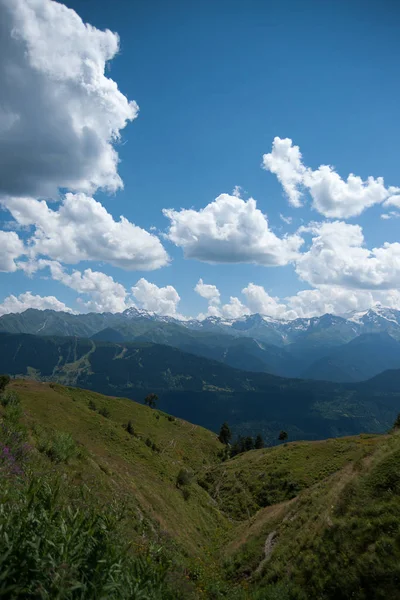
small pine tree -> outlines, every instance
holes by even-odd
[[[280,441],[286,441],[288,438],[288,433],[285,431],[281,430],[279,434],[278,439]]]
[[[258,434],[256,437],[254,446],[256,450],[257,449],[262,449],[264,446],[264,442],[262,437],[261,434]]]
[[[247,436],[245,439],[244,444],[245,452],[249,451],[253,449],[254,449],[254,441],[252,437],[251,436]]]
[[[97,409],[95,402],[92,400],[90,400],[88,405],[90,410],[96,411]]]
[[[98,410],[99,414],[106,418],[109,418],[110,416],[110,411],[106,408],[108,407],[104,407]]]
[[[393,428],[395,430],[400,429],[400,412],[397,416],[397,417],[394,423]]]
[[[133,425],[131,420],[129,420],[127,426],[126,425],[126,430],[128,433],[129,434],[133,436],[135,434]]]
[[[150,393],[145,397],[144,402],[147,405],[151,408],[155,408],[158,400],[158,396],[154,393]]]
[[[243,436],[239,436],[238,439],[238,445],[239,453],[242,453],[246,451],[245,439]]]
[[[218,438],[220,442],[226,445],[228,445],[230,441],[232,436],[231,431],[227,423],[225,421],[221,427],[220,432]]]

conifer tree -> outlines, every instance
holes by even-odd
[[[220,442],[226,445],[230,442],[232,436],[231,431],[227,423],[225,421],[221,427],[220,432],[218,438]]]

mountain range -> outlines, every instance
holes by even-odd
[[[73,336],[107,342],[150,342],[172,346],[181,350],[216,360],[233,367],[255,372],[264,372],[286,377],[301,377],[312,379],[348,382],[365,380],[387,369],[400,368],[400,311],[379,306],[364,312],[356,312],[343,316],[325,315],[318,317],[282,321],[258,314],[228,320],[217,317],[210,317],[203,320],[178,320],[131,307],[122,313],[98,313],[76,314],[46,310],[29,309],[21,313],[3,315],[0,319],[0,331],[11,333],[24,333],[55,336]]]

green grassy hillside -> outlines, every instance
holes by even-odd
[[[357,460],[351,462],[337,472],[306,489],[293,499],[260,510],[237,531],[237,536],[226,549],[226,568],[233,581],[247,581],[255,599],[306,600],[313,598],[328,600],[346,600],[350,598],[361,600],[400,599],[400,473],[399,469],[400,449],[400,431],[390,435],[374,440],[359,440],[357,443],[362,451]]]
[[[400,543],[400,433],[353,437],[313,442],[296,442],[249,452],[223,461],[222,446],[212,432],[123,398],[108,397],[86,390],[30,380],[13,380],[0,404],[0,563],[7,566],[0,579],[1,598],[141,598],[149,600],[188,598],[259,600],[309,600],[398,598]],[[50,586],[51,594],[40,594],[22,582],[31,582],[33,567],[41,586]],[[6,589],[13,572],[19,583]],[[92,578],[102,593],[89,589]],[[25,547],[29,561],[20,566]],[[104,573],[95,570],[95,564],[104,564]],[[34,551],[29,550],[31,541],[37,539]]]
[[[105,498],[119,496],[136,498],[145,514],[167,531],[185,548],[194,553],[208,542],[218,528],[221,519],[218,510],[213,510],[208,495],[194,483],[191,487],[193,497],[191,502],[186,502],[176,484],[176,479],[180,469],[185,468],[197,475],[210,465],[217,462],[217,456],[222,447],[214,434],[202,428],[125,399],[112,398],[84,390],[56,385],[16,380],[11,383],[10,389],[16,391],[21,399],[24,412],[24,418],[37,441],[58,429],[71,435],[78,446],[84,448],[86,459],[73,473],[79,483],[96,481],[96,487]],[[130,436],[124,427],[130,420],[135,434]],[[105,409],[110,413],[106,418],[99,413]],[[96,410],[90,408],[89,403],[94,403]]]
[[[355,462],[372,453],[378,444],[382,442],[382,436],[362,435],[358,437],[331,439],[316,443],[298,442],[281,445],[280,447],[249,451],[239,455],[228,461],[219,464],[205,471],[199,482],[216,501],[221,510],[235,520],[245,520],[251,517],[261,508],[277,504],[295,497],[302,491],[325,479],[349,464]]]

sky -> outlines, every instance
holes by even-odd
[[[33,307],[78,312],[119,312],[131,306],[178,318],[216,316],[234,318],[257,312],[284,319],[365,310],[377,303],[400,310],[400,181],[398,144],[400,129],[398,112],[400,39],[398,32],[400,6],[392,0],[338,2],[334,1],[198,0],[68,0],[64,3],[47,0],[0,0],[0,315]]]

